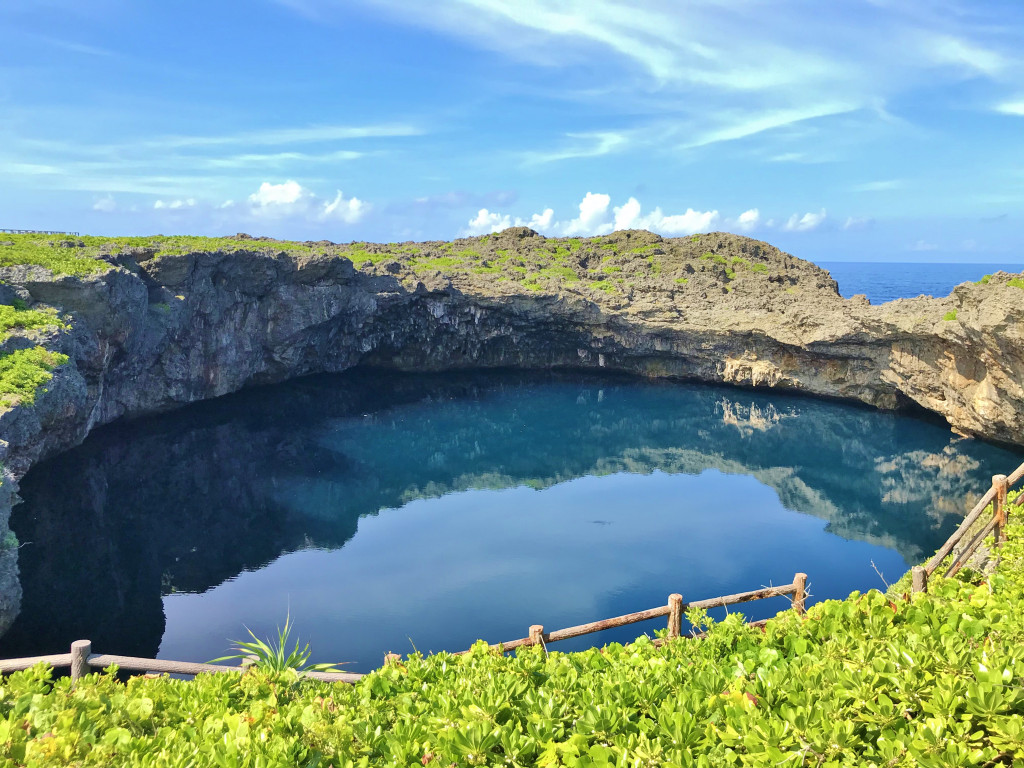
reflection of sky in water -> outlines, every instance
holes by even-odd
[[[843,596],[851,590],[883,586],[870,561],[893,581],[907,568],[901,557],[891,550],[830,535],[821,520],[784,509],[775,492],[752,479],[708,471],[698,476],[655,474],[579,478],[538,492],[525,487],[496,491],[470,491],[419,501],[360,520],[357,534],[339,551],[308,550],[289,554],[256,572],[247,572],[203,594],[176,594],[164,598],[167,625],[160,656],[187,659],[211,658],[224,652],[224,637],[238,637],[242,621],[260,635],[271,634],[289,609],[303,640],[309,640],[318,660],[353,660],[362,671],[378,664],[384,651],[409,652],[411,640],[419,650],[460,650],[479,637],[495,642],[525,636],[532,622],[554,629],[664,604],[672,591],[694,600],[791,581],[795,571],[808,571],[815,598]],[[662,625],[663,621],[603,633],[602,641],[627,640]],[[744,605],[746,615],[764,616],[786,607],[783,599]],[[594,637],[558,643],[559,651],[587,645]]]
[[[428,376],[354,372],[245,392],[159,417],[100,429],[79,448],[38,467],[24,478],[11,526],[23,543],[18,559],[25,591],[22,613],[0,643],[0,656],[64,651],[72,640],[87,636],[103,651],[203,660],[224,654],[228,638],[244,638],[246,625],[266,636],[291,613],[320,660],[349,659],[366,670],[391,649],[460,649],[479,637],[495,642],[522,637],[533,622],[553,629],[661,605],[674,590],[694,600],[790,582],[795,571],[807,571],[817,599],[882,585],[870,561],[891,580],[936,549],[993,475],[1019,465],[1021,454],[954,436],[942,425],[821,400],[717,387],[641,382],[624,378],[499,372]],[[627,640],[664,622],[559,643],[562,650],[596,641]],[[750,617],[768,616],[786,605],[780,599],[745,607]]]

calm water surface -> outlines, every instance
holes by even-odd
[[[888,262],[823,262],[819,265],[828,270],[839,285],[841,295],[848,298],[858,294],[865,294],[873,305],[901,298],[911,298],[923,295],[935,297],[946,297],[958,284],[980,280],[985,274],[992,274],[1000,270],[1012,273],[1024,272],[1024,263],[910,263]]]
[[[94,433],[83,446],[31,471],[11,523],[20,540],[25,610],[0,645],[0,657],[62,651],[75,638],[88,637],[101,652],[195,660],[219,657],[248,627],[263,637],[289,613],[318,661],[350,661],[357,672],[379,665],[384,651],[463,649],[479,637],[494,642],[519,638],[536,622],[552,629],[664,604],[671,591],[694,600],[791,581],[795,571],[807,571],[815,600],[891,583],[940,544],[996,472],[1008,472],[1024,456],[953,435],[942,425],[830,402],[717,388],[576,375],[504,373],[415,376],[356,371],[256,390]],[[662,626],[660,621],[557,644],[560,651],[632,637]],[[746,607],[747,616],[761,617],[786,607],[784,598]]]

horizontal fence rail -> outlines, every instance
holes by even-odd
[[[662,617],[668,617],[668,638],[680,637],[682,618],[686,611],[692,609],[708,609],[733,605],[767,598],[792,595],[792,609],[801,615],[805,610],[807,574],[797,573],[794,577],[794,583],[686,603],[680,594],[670,594],[667,604],[646,610],[557,630],[545,632],[543,625],[530,625],[529,636],[491,646],[506,650],[558,641]],[[466,654],[469,650],[459,652],[455,655]]]
[[[680,637],[683,614],[690,609],[709,609],[780,596],[792,596],[792,610],[802,615],[805,610],[807,576],[803,573],[796,573],[793,583],[687,603],[680,594],[670,594],[667,605],[546,633],[542,625],[532,625],[527,637],[492,646],[507,650],[562,640],[662,617],[668,617],[668,638]],[[58,668],[70,668],[72,682],[76,681],[93,669],[102,669],[115,665],[120,669],[131,672],[194,675],[205,673],[244,673],[249,667],[92,653],[91,641],[79,640],[72,643],[69,653],[0,660],[0,675],[27,669],[42,662]],[[309,672],[301,672],[304,677],[329,682],[355,683],[365,675],[358,673]],[[385,664],[400,659],[398,654],[386,654]],[[763,627],[764,620],[751,624]],[[462,655],[469,651],[462,651],[453,655]]]
[[[59,235],[79,236],[78,232],[51,231],[39,230],[14,229],[0,228],[0,233],[19,234],[36,234]]]
[[[126,671],[145,673],[164,673],[190,675],[205,673],[241,673],[247,670],[247,666],[232,666],[104,654],[91,653],[91,641],[79,640],[72,643],[70,653],[11,659],[0,661],[0,673],[6,674],[27,669],[40,663],[47,663],[54,667],[70,667],[72,681],[76,681],[93,669],[102,669],[115,665]],[[359,673],[310,672],[302,672],[302,676],[322,681],[353,683],[365,676]]]
[[[1005,540],[1005,529],[1008,522],[1008,506],[1007,498],[1009,490],[1024,478],[1024,463],[1009,475],[993,475],[991,487],[982,496],[953,533],[926,564],[912,568],[912,592],[926,592],[928,580],[951,554],[952,558],[943,575],[947,577],[953,576],[962,569],[990,534],[994,534],[995,546],[999,548]],[[976,530],[977,525],[990,510],[991,516]]]

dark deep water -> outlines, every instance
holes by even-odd
[[[73,639],[89,638],[98,652],[204,661],[221,655],[250,628],[265,637],[290,614],[302,639],[311,643],[315,661],[351,661],[354,672],[378,666],[385,651],[461,650],[480,637],[494,642],[522,637],[533,622],[553,629],[664,604],[671,591],[694,600],[791,581],[795,571],[807,571],[815,601],[884,585],[875,568],[890,582],[941,544],[997,472],[1009,473],[1023,455],[953,435],[941,424],[826,401],[724,388],[572,374],[476,373],[418,376],[359,371],[254,390],[94,433],[83,446],[35,468],[25,479],[11,523],[22,544],[23,613],[0,643],[0,658],[65,651]],[[558,651],[631,638],[662,626],[661,620],[557,644]],[[781,598],[744,607],[752,619],[770,615],[787,605]]]

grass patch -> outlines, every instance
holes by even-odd
[[[687,284],[689,281],[689,279],[685,277],[679,277],[675,278],[675,283],[680,284]]]
[[[702,260],[712,261],[714,263],[722,265],[726,265],[728,262],[726,258],[722,255],[707,251],[699,257]]]
[[[953,321],[957,319],[958,311],[957,309],[953,309],[946,313],[943,317],[943,321]]]
[[[463,264],[465,260],[458,256],[440,256],[436,257],[418,259],[412,262],[412,266],[418,270],[432,270],[430,269],[443,270],[448,269]]]
[[[756,263],[751,266],[751,271],[755,273],[763,274],[767,274],[769,270],[768,269],[767,265],[760,263]]]
[[[41,346],[37,346],[27,349],[17,350],[0,357],[0,406],[9,407],[19,403],[30,404],[34,402],[38,389],[52,378],[52,371],[58,366],[68,362],[68,356],[50,351]]]
[[[549,266],[541,269],[538,274],[542,277],[547,278],[560,280],[566,283],[572,283],[578,281],[579,277],[573,269],[567,267]]]
[[[1010,286],[1022,289],[1024,289],[1024,279],[1020,278],[1013,278],[1008,281],[1007,285]]]
[[[0,305],[0,334],[6,335],[13,329],[27,329],[49,327],[65,328],[65,324],[57,315],[56,310],[52,309],[46,310],[32,310],[26,309],[22,301],[15,305]]]
[[[100,248],[80,248],[75,245],[63,247],[56,243],[76,243],[85,238],[60,239],[53,236],[31,235],[0,234],[0,241],[12,242],[12,245],[0,245],[0,266],[31,265],[43,267],[58,275],[84,275],[104,272],[111,268],[109,264],[95,258]],[[94,238],[105,242],[106,238]]]
[[[590,287],[594,289],[609,293],[617,291],[615,283],[609,280],[598,280],[591,283]]]
[[[991,274],[986,274],[979,280],[973,283],[977,285],[982,285],[990,283],[991,278]]]

